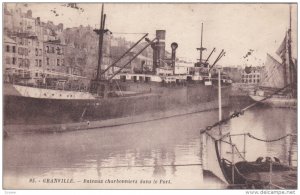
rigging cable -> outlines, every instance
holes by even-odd
[[[148,34],[146,33],[137,33],[123,32],[111,32],[114,34],[140,34],[138,35],[143,34]]]

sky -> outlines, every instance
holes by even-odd
[[[143,35],[139,34],[118,34],[121,33],[149,33],[149,37],[153,38],[156,30],[166,30],[166,49],[170,51],[170,43],[177,42],[179,46],[177,52],[177,57],[185,57],[194,61],[200,58],[196,48],[200,46],[201,22],[204,26],[203,35],[203,46],[208,49],[203,54],[204,58],[208,56],[211,50],[215,47],[216,51],[211,58],[211,63],[223,48],[227,54],[217,64],[229,66],[238,65],[263,65],[266,58],[266,54],[269,53],[279,60],[275,53],[284,38],[286,30],[289,28],[289,4],[217,4],[199,3],[181,4],[145,3],[141,4],[117,3],[106,3],[104,8],[106,15],[106,27],[112,32],[114,36],[123,36],[132,41],[137,41]],[[65,28],[67,27],[86,26],[99,27],[101,8],[101,4],[95,3],[83,4],[85,3],[77,3],[78,7],[83,9],[74,9],[69,7],[63,6],[63,3],[27,3],[27,5],[21,4],[16,5],[24,11],[31,9],[33,13],[33,17],[40,17],[43,22],[52,21],[56,24],[63,23]],[[297,37],[297,5],[293,3],[292,10],[293,53],[295,58],[297,53],[296,49]],[[245,59],[244,57],[250,49],[254,52]],[[16,6],[14,2],[8,5],[9,8]],[[55,14],[50,10],[55,10]]]

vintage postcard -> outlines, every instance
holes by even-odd
[[[32,189],[286,189],[297,190],[297,50],[297,3],[230,3],[25,3],[18,3],[3,3],[3,50],[2,72],[3,83],[3,190]]]

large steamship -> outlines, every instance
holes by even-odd
[[[209,58],[213,52],[209,55],[207,59],[202,59],[202,32],[201,36],[200,59],[193,69],[193,71],[186,71],[186,73],[177,73],[176,55],[177,43],[171,43],[172,55],[171,59],[166,59],[165,54],[165,30],[156,30],[156,36],[153,40],[145,39],[147,43],[129,62],[119,67],[113,71],[108,71],[114,68],[118,60],[104,69],[101,65],[103,36],[107,31],[105,28],[105,15],[102,8],[100,29],[94,31],[99,34],[99,57],[97,75],[95,79],[90,82],[90,91],[74,91],[59,89],[51,89],[39,86],[29,86],[19,83],[4,83],[4,122],[5,130],[17,132],[22,130],[26,131],[58,131],[94,128],[108,126],[119,125],[163,118],[209,110],[218,108],[218,89],[216,85],[217,81],[212,73],[211,69],[225,53],[223,50],[213,64],[208,63]],[[153,67],[151,72],[132,72],[128,73],[122,72],[122,69],[129,65],[131,61],[150,45],[153,50]],[[227,106],[229,101],[230,79],[222,78],[222,106]],[[126,55],[135,46],[148,35],[146,35],[121,56],[120,59]]]

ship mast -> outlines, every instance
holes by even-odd
[[[97,70],[96,81],[97,81],[101,80],[100,76],[102,75],[99,76],[101,69],[102,57],[103,53],[102,55],[103,41],[105,24],[106,14],[104,14],[104,4],[102,4],[101,15],[100,24],[100,28],[99,30],[95,30],[96,33],[99,34],[98,51],[98,56],[99,54],[98,61],[98,65]]]
[[[198,48],[196,49],[200,51],[200,55],[199,64],[201,67],[202,61],[202,52],[207,48],[205,48],[202,46],[203,42],[203,22],[201,25],[201,37],[200,48]]]
[[[195,64],[199,66],[200,68],[203,64],[204,67],[207,67],[207,69],[209,77],[210,77],[210,72],[211,70],[222,57],[225,56],[225,52],[223,49],[220,53],[212,65],[209,65],[208,61],[213,53],[214,53],[216,49],[214,47],[213,49],[209,55],[206,59],[207,60],[203,60],[202,57],[203,57],[202,55],[204,50],[205,50],[207,49],[203,47],[203,22],[201,25],[201,39],[200,48],[198,48],[196,49],[200,51],[200,57],[199,62]]]
[[[292,19],[291,14],[292,8],[290,4],[289,9],[289,22],[288,39],[288,59],[287,59],[289,71],[289,76],[292,94],[293,97],[295,97],[295,88],[296,86],[294,82],[295,82],[294,75],[294,65],[292,57],[292,49],[291,45],[292,39],[291,35],[292,31]]]

